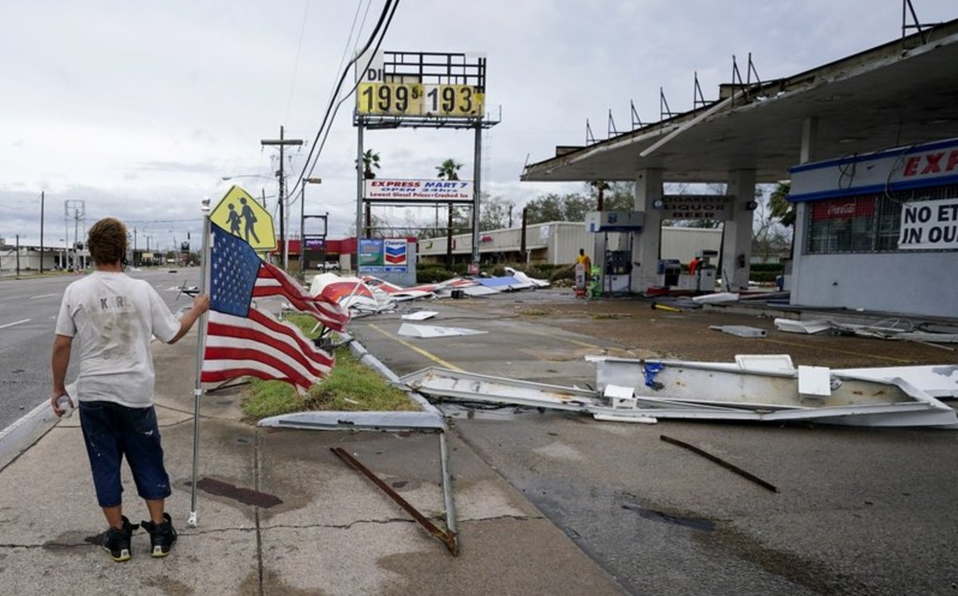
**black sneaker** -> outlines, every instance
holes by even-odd
[[[102,535],[102,547],[109,552],[112,558],[116,562],[122,562],[131,559],[130,542],[131,544],[131,536],[134,530],[138,529],[138,525],[131,524],[126,516],[122,516],[123,525],[121,530],[111,527]]]
[[[142,521],[141,526],[149,532],[151,540],[151,556],[155,558],[164,557],[168,555],[173,545],[177,539],[177,533],[173,527],[170,515],[164,512],[164,520],[161,524],[157,524],[151,521]]]

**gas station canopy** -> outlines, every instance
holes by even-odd
[[[661,168],[668,182],[724,182],[733,170],[755,170],[757,183],[771,183],[789,178],[788,169],[804,161],[818,161],[958,136],[958,20],[954,20],[820,67],[782,79],[749,84],[722,85],[720,99],[696,109],[585,147],[559,147],[555,158],[528,165],[521,176],[522,181],[632,181],[640,169]],[[802,160],[803,143],[808,155]]]

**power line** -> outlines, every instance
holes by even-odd
[[[293,74],[290,87],[286,113],[284,119],[284,123],[288,122],[295,87],[302,47],[309,9],[310,0],[306,0],[305,7],[296,54],[296,58],[294,63]]]
[[[376,40],[376,51],[377,51],[392,19],[395,10],[400,0],[387,0],[377,23],[366,44],[346,66],[338,82],[319,129],[312,144],[303,168],[295,183],[294,187],[289,194],[295,195],[300,186],[302,179],[311,175],[319,156],[316,152],[318,147],[321,152],[322,146],[318,144],[322,135],[327,128],[327,124],[331,125],[331,119],[335,114],[334,108],[339,106],[333,103],[339,94],[350,68],[369,48]],[[367,66],[372,62],[375,51],[368,61]],[[309,165],[312,160],[313,165]]]

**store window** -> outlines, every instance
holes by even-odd
[[[869,196],[817,201],[810,205],[808,243],[808,253],[836,253],[871,252],[875,251],[876,225],[876,196]]]
[[[815,201],[808,204],[807,215],[806,254],[846,253],[897,252],[901,225],[902,204],[912,201],[944,199],[958,197],[958,184],[924,189],[865,195],[846,198]]]

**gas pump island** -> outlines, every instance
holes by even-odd
[[[633,240],[635,234],[641,233],[645,220],[645,213],[638,211],[598,211],[588,213],[585,220],[587,232],[596,234],[595,253],[599,271],[599,286],[603,294],[628,293],[631,287]]]

